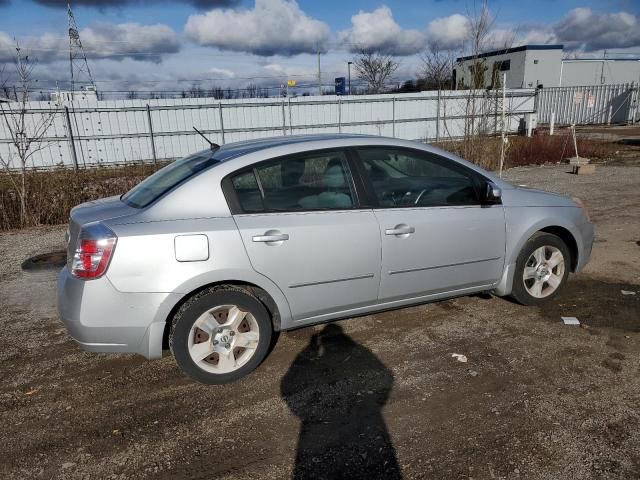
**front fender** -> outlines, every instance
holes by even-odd
[[[505,214],[507,229],[505,264],[503,275],[495,290],[497,295],[507,295],[511,293],[514,273],[518,255],[529,238],[539,231],[552,227],[560,227],[569,232],[575,241],[577,249],[576,271],[580,270],[585,264],[588,258],[593,238],[593,232],[591,224],[586,220],[581,209],[577,207],[548,207],[505,207]]]

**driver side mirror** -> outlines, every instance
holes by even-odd
[[[484,197],[484,202],[488,204],[497,204],[501,203],[502,192],[500,188],[492,182],[486,182],[485,186]]]

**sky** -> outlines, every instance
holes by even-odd
[[[293,78],[301,87],[317,81],[317,51],[321,51],[322,82],[331,85],[335,76],[347,76],[347,64],[358,50],[365,48],[393,55],[400,65],[394,76],[397,81],[415,78],[420,70],[421,55],[431,44],[456,56],[467,53],[468,18],[480,9],[480,0],[389,0],[385,2],[364,0],[75,0],[72,5],[80,34],[96,84],[101,91],[143,90],[148,91],[189,89],[193,84],[208,89],[214,87],[243,88],[250,84],[274,86]],[[640,56],[640,0],[578,1],[548,0],[527,1],[495,0],[487,3],[495,20],[486,45],[487,49],[524,44],[564,44],[565,55],[599,57]],[[41,88],[68,87],[69,75],[66,0],[0,0],[0,71],[10,77],[16,41],[36,64],[33,75]]]

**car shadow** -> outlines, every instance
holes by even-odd
[[[392,389],[394,379],[391,371],[367,348],[357,343],[336,324],[329,324],[319,333],[312,336],[309,343],[298,355],[281,382],[281,393],[289,408],[301,421],[296,457],[292,479],[365,479],[382,478],[391,480],[402,478],[394,447],[382,415],[382,410]]]

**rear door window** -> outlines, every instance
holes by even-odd
[[[232,177],[232,183],[242,209],[246,213],[262,211],[303,211],[352,209],[357,203],[352,179],[345,154],[341,151],[324,151],[288,157],[257,166],[252,170]]]

